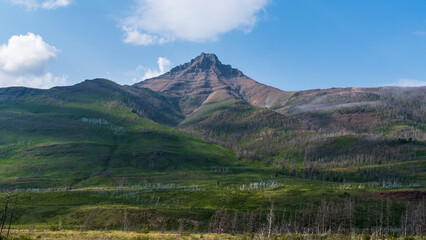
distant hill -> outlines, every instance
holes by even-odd
[[[119,85],[105,79],[94,79],[69,87],[61,87],[44,90],[21,88],[8,88],[0,89],[0,189],[18,188],[102,186],[118,185],[120,181],[129,184],[136,184],[141,181],[145,171],[180,171],[192,169],[199,170],[213,166],[227,166],[235,160],[232,151],[170,128],[164,125],[175,125],[183,118],[175,98],[146,89],[141,89]]]

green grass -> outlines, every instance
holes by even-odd
[[[270,201],[274,202],[274,210],[278,216],[285,212],[289,213],[306,209],[319,205],[323,201],[341,202],[349,198],[354,200],[360,209],[380,203],[381,199],[377,192],[404,191],[413,189],[398,188],[384,189],[367,184],[331,183],[322,183],[312,180],[305,180],[293,177],[280,176],[276,177],[270,172],[266,171],[238,172],[232,168],[231,173],[181,172],[172,172],[165,174],[151,173],[152,177],[134,186],[130,181],[122,185],[103,188],[91,187],[76,189],[72,191],[52,190],[15,193],[12,195],[18,197],[14,226],[25,228],[33,226],[42,230],[57,225],[59,221],[65,229],[79,229],[87,227],[86,223],[89,219],[91,223],[89,229],[96,230],[104,227],[108,229],[122,229],[125,211],[130,218],[135,229],[141,229],[147,226],[159,229],[153,221],[164,218],[168,219],[167,229],[171,231],[178,229],[178,219],[202,222],[199,229],[206,232],[211,215],[219,209],[224,208],[231,212],[246,213],[263,211],[265,215],[270,207]],[[392,199],[396,222],[398,221],[405,203],[397,199]],[[7,193],[0,194],[0,203],[4,203]],[[190,173],[194,177],[187,177]]]

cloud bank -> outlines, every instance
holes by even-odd
[[[10,0],[13,4],[25,6],[27,9],[32,10],[36,10],[41,8],[50,10],[51,9],[55,9],[61,7],[65,7],[71,4],[72,0],[23,0]]]
[[[170,60],[166,59],[168,58],[159,57],[157,61],[158,67],[158,69],[147,68],[141,65],[138,66],[135,71],[133,71],[129,73],[127,73],[127,75],[133,77],[132,80],[134,82],[138,82],[159,76],[165,73],[169,70],[170,70],[171,64]]]
[[[124,32],[124,42],[136,45],[144,45],[161,44],[177,40],[181,40],[195,42],[202,42],[206,41],[217,40],[219,36],[234,30],[241,30],[245,32],[250,32],[258,20],[260,11],[267,5],[270,0],[178,0],[136,0],[137,4],[132,14],[123,21],[122,28]]]
[[[422,81],[413,79],[400,79],[396,82],[388,85],[390,86],[407,87],[419,87],[426,86],[426,81]]]
[[[59,85],[63,85],[66,81],[66,77],[56,77],[46,71],[48,64],[57,57],[60,51],[54,47],[43,41],[42,37],[29,32],[27,35],[15,35],[10,38],[7,44],[0,45],[0,87],[21,86],[40,88],[48,88]]]

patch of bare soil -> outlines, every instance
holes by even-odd
[[[381,198],[385,198],[389,197],[395,199],[403,201],[408,201],[415,202],[420,201],[424,199],[426,199],[426,191],[423,191],[412,190],[408,191],[398,191],[384,192],[380,192],[373,194],[376,196]]]

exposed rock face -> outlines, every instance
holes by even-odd
[[[272,103],[276,96],[280,95],[283,91],[257,82],[246,76],[240,71],[231,67],[232,66],[222,64],[214,54],[209,54],[204,53],[189,62],[174,68],[170,71],[158,77],[137,83],[136,86],[141,87],[148,88],[155,91],[167,92],[180,98],[180,105],[184,114],[189,114],[195,110],[204,103],[209,102],[209,99],[227,99],[231,98],[244,100],[255,106],[262,107],[267,107]],[[214,95],[209,98],[213,93]]]

